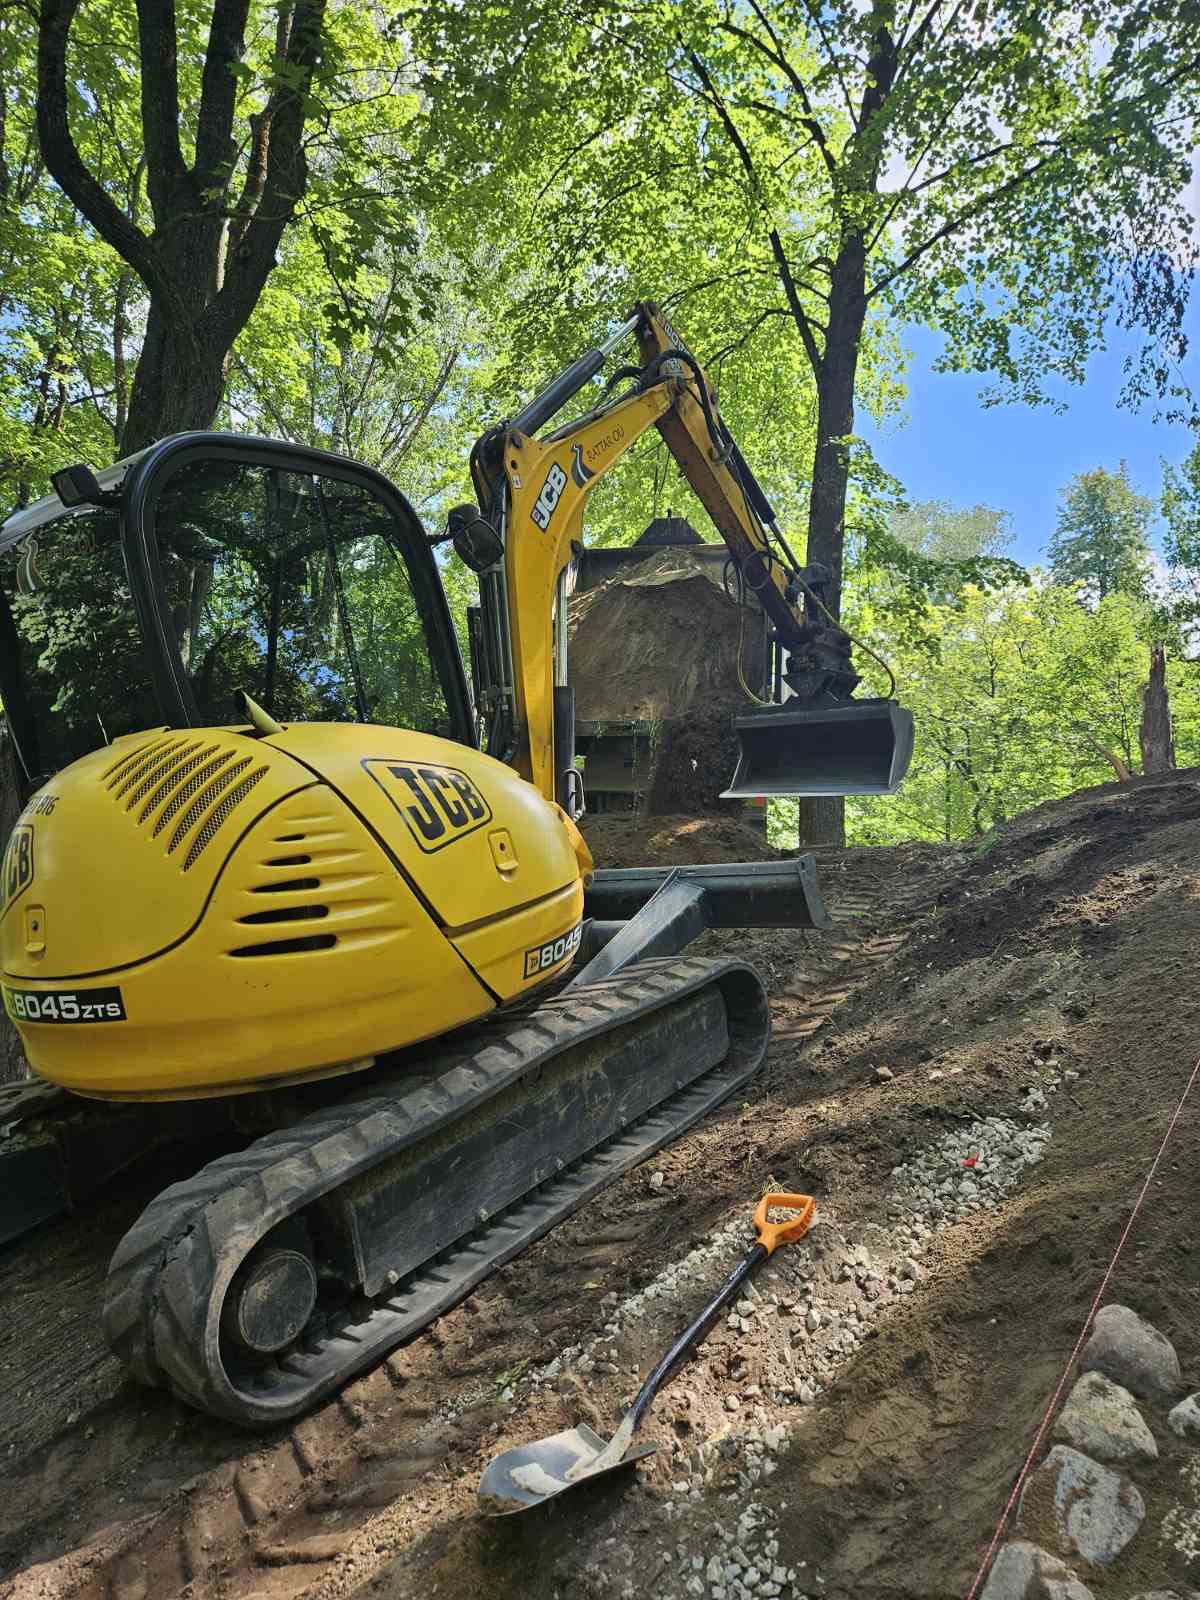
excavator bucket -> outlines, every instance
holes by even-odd
[[[735,774],[722,799],[887,794],[896,790],[906,774],[913,751],[914,728],[912,713],[891,699],[870,699],[801,707],[795,700],[748,713],[733,719],[740,749]]]

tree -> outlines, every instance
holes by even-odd
[[[1163,461],[1163,486],[1160,509],[1165,524],[1163,550],[1169,572],[1170,608],[1173,619],[1194,644],[1194,626],[1200,615],[1200,442],[1178,467]]]
[[[1194,253],[1181,196],[1187,181],[1187,129],[1200,61],[1193,29],[1153,0],[1047,7],[1020,0],[973,4],[885,0],[751,0],[743,9],[715,0],[650,0],[617,13],[595,0],[572,0],[539,14],[429,0],[422,15],[440,126],[460,129],[454,148],[484,164],[519,152],[569,102],[575,130],[537,204],[536,239],[564,282],[622,248],[646,212],[630,203],[640,192],[657,199],[686,113],[702,178],[694,187],[697,228],[732,170],[739,184],[729,223],[740,240],[739,260],[689,284],[722,276],[745,289],[745,330],[789,328],[815,387],[816,425],[808,487],[808,556],[834,573],[833,610],[839,610],[860,354],[875,319],[921,320],[947,335],[943,366],[995,373],[1004,396],[1044,401],[1048,376],[1078,381],[1112,311],[1146,333],[1146,358],[1131,381],[1131,394],[1167,372],[1182,346],[1181,321]],[[507,144],[494,69],[504,60],[503,94],[522,110]],[[837,833],[836,807],[827,807],[822,828]]]
[[[1075,475],[1065,489],[1055,532],[1048,547],[1054,581],[1062,586],[1080,585],[1090,603],[1097,603],[1116,593],[1145,596],[1150,573],[1149,523],[1154,503],[1133,488],[1125,461],[1114,475],[1102,468]]]
[[[350,328],[361,326],[370,306],[358,293],[358,275],[378,238],[387,232],[397,247],[415,244],[408,207],[412,174],[383,138],[407,121],[413,105],[403,92],[404,56],[392,31],[369,8],[331,7],[326,0],[215,0],[206,36],[191,9],[178,21],[174,0],[139,0],[132,20],[126,8],[81,0],[41,0],[37,47],[37,130],[46,168],[99,237],[114,251],[148,296],[144,330],[119,446],[127,453],[170,431],[211,425],[221,403],[231,350],[256,307],[288,229],[301,220],[320,250],[336,286],[328,312]],[[91,136],[80,131],[96,107],[126,106],[136,84],[138,148],[143,153],[147,220],[139,214],[140,194],[115,191]],[[385,328],[393,338],[408,332],[423,285],[415,262],[404,292],[390,308]]]
[[[1009,526],[1009,513],[978,504],[972,508],[957,508],[944,501],[916,502],[892,512],[889,518],[889,531],[896,540],[918,554],[943,562],[966,562],[981,557],[998,557],[1012,544],[1014,536]]]
[[[133,275],[90,229],[80,227],[72,204],[47,176],[37,140],[35,99],[36,23],[23,8],[9,8],[0,31],[0,509],[27,502],[43,490],[50,470],[67,459],[107,460],[113,455],[129,387],[124,363]],[[96,102],[84,136],[108,183],[129,197],[139,190],[141,157],[130,129],[112,118],[113,103]]]
[[[1166,651],[1162,645],[1153,645],[1150,652],[1149,678],[1142,689],[1142,718],[1139,730],[1139,743],[1142,755],[1143,772],[1147,774],[1174,770],[1176,763],[1169,698],[1166,677]]]

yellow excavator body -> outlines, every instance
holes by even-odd
[[[0,1089],[0,1244],[72,1206],[152,1149],[223,1146],[159,1193],[114,1249],[102,1314],[110,1346],[139,1378],[242,1425],[277,1427],[419,1332],[500,1264],[750,1082],[765,1057],[771,1021],[761,976],[738,956],[685,953],[707,928],[828,927],[812,860],[596,873],[574,820],[585,809],[567,657],[571,564],[592,490],[646,431],[656,427],[725,541],[730,602],[762,608],[773,629],[754,692],[736,794],[891,792],[912,750],[912,717],[890,700],[855,700],[851,643],[821,599],[830,574],[800,564],[720,416],[714,387],[657,306],[642,301],[608,337],[477,442],[469,463],[476,504],[448,508],[445,534],[430,534],[395,485],[366,465],[290,442],[196,432],[162,440],[97,476],[82,463],[54,474],[55,494],[0,523],[0,701],[21,770],[23,809],[6,847],[0,879],[0,987],[40,1083]],[[638,365],[619,367],[585,413],[546,431],[624,341],[637,336]],[[450,611],[446,544],[478,581],[478,603]]]
[[[252,728],[166,730],[124,739],[67,767],[27,805],[6,850],[0,944],[6,1010],[21,1029],[31,1061],[42,1077],[84,1096],[145,1100],[244,1092],[367,1067],[378,1054],[441,1035],[537,988],[569,965],[577,949],[590,855],[568,815],[499,761],[437,737],[372,725],[298,724],[264,738]]]

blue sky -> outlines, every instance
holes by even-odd
[[[1108,349],[1090,362],[1086,383],[1061,392],[1068,409],[1058,416],[1045,407],[982,406],[977,395],[985,384],[978,376],[932,372],[932,363],[941,348],[941,337],[913,326],[904,337],[912,356],[908,377],[907,418],[878,428],[860,414],[857,430],[869,441],[881,465],[902,481],[911,500],[946,500],[963,507],[980,503],[1010,512],[1015,541],[1008,553],[1027,565],[1040,559],[1055,526],[1059,491],[1073,474],[1100,466],[1113,470],[1126,458],[1135,487],[1157,499],[1161,486],[1160,457],[1178,463],[1194,443],[1186,428],[1154,421],[1152,405],[1134,413],[1117,407],[1123,357],[1132,347],[1129,337],[1112,328]],[[1187,318],[1191,349],[1184,371],[1194,388],[1200,386],[1200,304],[1195,294]]]

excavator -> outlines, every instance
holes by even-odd
[[[744,1085],[764,1060],[770,1024],[762,979],[746,960],[685,953],[706,928],[829,927],[811,856],[746,866],[597,870],[577,825],[585,805],[567,667],[567,576],[591,492],[648,429],[655,426],[726,543],[729,593],[769,618],[779,698],[738,715],[740,756],[730,796],[888,793],[902,781],[912,749],[912,718],[894,699],[856,698],[850,640],[824,608],[821,571],[800,565],[722,419],[710,381],[657,304],[641,301],[612,334],[476,443],[469,466],[477,504],[455,507],[434,536],[395,486],[366,465],[283,441],[199,431],[172,436],[97,474],[83,464],[54,474],[54,494],[12,515],[0,530],[0,690],[25,801],[2,858],[0,949],[4,1003],[37,1078],[0,1092],[1,1239],[63,1209],[90,1205],[102,1184],[157,1148],[176,1174],[115,1247],[102,1315],[110,1346],[138,1377],[218,1416],[255,1428],[293,1418],[421,1330],[507,1259]],[[447,596],[449,543],[479,585],[466,610],[467,673]],[[607,362],[631,338],[638,355],[597,384]],[[188,1150],[215,1138],[224,1152],[198,1166]],[[587,410],[547,428],[591,384]]]

